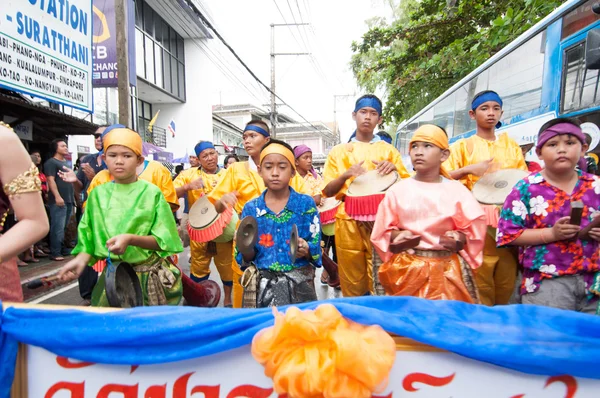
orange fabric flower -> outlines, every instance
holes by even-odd
[[[380,326],[365,326],[345,319],[332,304],[323,304],[315,310],[302,311],[295,307],[290,307],[284,315],[274,307],[275,325],[262,330],[255,335],[252,344],[252,356],[265,367],[265,375],[273,379],[275,393],[286,394],[291,398],[340,398],[369,397],[384,390],[396,356],[396,346],[394,341]]]
[[[260,245],[268,248],[273,246],[274,245],[274,241],[272,235],[270,234],[263,234],[260,236],[259,245]]]

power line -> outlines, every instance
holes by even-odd
[[[272,93],[278,99],[286,106],[295,113],[299,116],[307,123],[316,131],[321,131],[279,96],[275,93],[261,80],[255,74],[240,57],[236,52],[213,26],[202,13],[198,10],[196,6],[188,1],[186,2],[195,12],[201,20],[219,39],[227,48],[250,75],[263,87],[270,93]]]

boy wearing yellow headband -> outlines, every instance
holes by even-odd
[[[496,129],[501,126],[502,109],[503,103],[501,98],[496,92],[487,90],[476,94],[473,98],[469,115],[476,123],[476,135],[457,141],[450,149],[451,153],[444,165],[454,179],[460,180],[470,191],[481,176],[502,169],[517,169],[528,171],[520,146],[505,132],[496,136]],[[500,210],[498,206],[490,205],[484,205],[484,210],[488,216],[488,223],[489,227],[485,245],[483,265],[476,274],[477,283],[480,291],[482,304],[490,305],[499,304],[507,304],[513,291],[517,273],[517,260],[515,254],[511,249],[503,248],[496,248],[496,228]]]
[[[167,262],[166,257],[183,251],[172,212],[161,191],[154,185],[138,178],[136,168],[143,164],[141,136],[129,129],[119,128],[113,130],[104,137],[104,158],[114,182],[100,185],[90,192],[85,212],[78,229],[78,243],[73,252],[77,256],[60,270],[59,275],[63,281],[75,280],[86,267],[104,259],[109,263],[129,262],[139,277],[142,289],[144,305],[178,305],[182,296],[181,276],[178,268]],[[113,266],[109,265],[104,270],[92,294],[92,306],[108,306],[105,289],[105,275]]]
[[[249,161],[234,163],[228,167],[223,177],[208,195],[208,199],[214,204],[218,212],[223,212],[227,206],[232,207],[240,215],[246,203],[259,196],[265,189],[265,184],[258,172],[257,167],[260,162],[260,155],[262,147],[270,141],[270,133],[268,125],[264,122],[259,120],[251,120],[246,126],[243,133],[243,145],[249,156]],[[234,260],[232,264],[233,276],[233,308],[242,308],[243,291],[240,281],[242,273],[238,264]],[[309,187],[304,183],[303,179],[296,174],[291,179],[290,186],[299,193],[310,194]]]
[[[364,95],[356,101],[355,109],[352,115],[357,127],[354,137],[347,143],[337,145],[329,152],[325,165],[323,176],[326,185],[322,192],[324,197],[335,197],[343,201],[350,184],[354,178],[371,170],[377,169],[381,174],[386,175],[394,171],[398,172],[400,178],[407,178],[409,175],[402,162],[400,153],[393,146],[382,140],[380,136],[375,134],[375,130],[382,121],[382,103],[375,95]],[[346,297],[367,295],[373,292],[372,267],[372,246],[369,238],[371,231],[362,223],[354,220],[348,216],[343,203],[338,207],[335,224],[335,244],[339,267],[339,273],[342,293]]]
[[[290,185],[290,181],[295,174],[295,159],[292,148],[286,143],[272,139],[262,150],[260,156],[259,172],[267,188],[259,197],[248,202],[242,212],[242,217],[251,216],[256,218],[258,228],[257,233],[259,238],[254,248],[256,254],[253,259],[243,259],[252,263],[258,270],[257,308],[284,305],[317,300],[314,283],[315,267],[321,267],[320,220],[313,198],[295,191]],[[295,258],[291,258],[290,239],[293,224],[298,227],[298,245]],[[235,260],[242,265],[242,254],[238,253]]]
[[[389,189],[379,208],[371,237],[371,241],[385,263],[379,268],[379,280],[388,295],[402,296],[407,295],[430,299],[445,299],[478,303],[478,295],[471,272],[482,264],[484,239],[486,232],[485,216],[482,209],[469,191],[460,182],[451,180],[448,173],[441,166],[450,154],[447,135],[439,126],[425,125],[418,128],[409,143],[410,157],[416,173],[412,178],[404,179]],[[420,244],[414,249],[394,254],[390,253],[390,245],[415,236],[421,236]],[[455,248],[444,246],[439,240],[443,237],[464,241],[464,248],[457,252]]]

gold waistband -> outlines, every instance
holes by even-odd
[[[445,250],[430,250],[414,249],[415,255],[422,257],[437,258],[439,258],[450,257],[453,253],[449,251]]]

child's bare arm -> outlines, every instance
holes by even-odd
[[[575,237],[580,230],[580,226],[569,224],[570,217],[561,217],[552,228],[531,229],[527,229],[517,238],[510,243],[510,245],[519,246],[530,246],[541,245],[563,240],[567,240]]]

